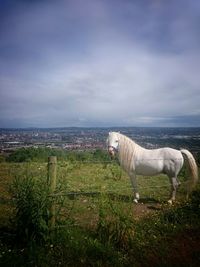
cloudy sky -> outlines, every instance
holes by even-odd
[[[85,126],[200,126],[200,1],[192,0],[56,0],[0,0],[0,127],[52,127]]]

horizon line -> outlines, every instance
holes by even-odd
[[[84,129],[91,128],[106,128],[104,129],[113,128],[200,128],[200,126],[61,126],[39,127],[35,126],[33,127],[0,127],[0,130],[10,130],[19,129],[23,130],[40,129],[60,129],[79,128],[86,128]]]

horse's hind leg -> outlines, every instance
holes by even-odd
[[[174,202],[176,197],[176,192],[178,187],[180,183],[178,179],[176,178],[178,177],[170,177],[171,187],[171,196],[169,200],[168,199],[168,203],[172,204],[173,200]]]
[[[134,202],[137,203],[138,203],[139,197],[138,188],[137,181],[135,173],[132,172],[130,175],[130,178],[133,190],[134,198]]]

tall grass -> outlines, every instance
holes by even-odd
[[[42,181],[38,180],[31,176],[19,177],[16,176],[11,187],[11,191],[13,198],[15,209],[15,215],[13,221],[15,229],[16,229],[17,237],[24,242],[37,242],[41,243],[47,240],[49,233],[48,221],[49,219],[49,204],[50,206],[49,190],[46,184]]]
[[[129,188],[123,189],[129,185],[129,181],[116,165],[89,164],[79,164],[79,168],[74,167],[76,163],[68,162],[61,162],[58,166],[58,191],[75,191],[80,193],[71,198],[65,196],[56,198],[57,212],[57,223],[54,231],[50,233],[48,222],[51,216],[48,211],[52,200],[49,195],[45,174],[47,165],[30,165],[31,171],[26,166],[25,171],[19,170],[19,175],[16,174],[11,190],[15,208],[13,223],[16,235],[14,245],[7,247],[7,253],[2,254],[5,250],[5,244],[1,246],[0,240],[0,258],[5,266],[105,266],[148,266],[152,255],[156,255],[160,262],[164,264],[170,247],[169,243],[175,240],[176,235],[190,229],[198,232],[200,225],[200,189],[193,193],[189,202],[169,207],[161,203],[160,210],[142,218],[135,218],[132,196]],[[100,192],[99,194],[89,195],[81,194],[88,190]],[[160,177],[154,181],[158,184],[163,184],[164,178]],[[145,185],[148,181],[141,179],[141,184]],[[151,192],[146,189],[145,195]],[[167,189],[163,191],[166,195]],[[160,195],[159,191],[156,196]]]
[[[105,195],[102,195],[100,199],[99,210],[99,218],[97,226],[97,236],[100,241],[104,244],[108,244],[112,246],[117,250],[126,249],[129,247],[134,236],[134,231],[133,214],[131,208],[129,204],[129,209],[124,209],[120,204],[115,202]]]

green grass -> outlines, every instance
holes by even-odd
[[[49,206],[49,199],[47,202],[44,194],[47,180],[47,163],[0,163],[0,190],[1,194],[0,201],[0,262],[5,266],[137,266],[149,266],[149,262],[153,262],[153,266],[168,266],[166,260],[173,266],[189,266],[197,266],[198,255],[198,249],[188,250],[188,261],[182,262],[183,255],[180,253],[186,253],[179,243],[183,242],[180,237],[185,235],[188,244],[196,245],[200,240],[196,240],[194,236],[200,232],[200,215],[199,211],[200,199],[199,191],[193,194],[191,202],[184,202],[185,192],[183,185],[177,194],[177,204],[170,207],[165,203],[169,195],[170,185],[167,177],[163,175],[148,178],[138,177],[139,190],[143,204],[135,205],[133,202],[131,185],[128,177],[115,162],[111,164],[61,161],[57,167],[57,185],[55,201],[56,202],[57,218],[56,227],[53,231],[48,228],[43,219],[48,217],[45,205]],[[172,248],[177,249],[181,256],[173,260]],[[11,194],[10,188],[11,184],[15,191]],[[184,182],[184,177],[180,177],[180,181]],[[32,224],[26,224],[29,219]],[[188,240],[190,235],[193,239]],[[16,208],[20,208],[21,213]],[[27,228],[29,232],[23,230]]]

